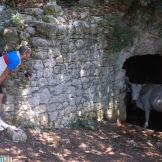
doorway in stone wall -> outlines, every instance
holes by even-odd
[[[161,84],[162,86],[162,55],[158,54],[154,55],[145,55],[139,56],[141,55],[134,56],[129,58],[124,62],[123,69],[125,69],[126,73],[126,75],[131,83],[142,84],[150,84],[148,83]],[[128,91],[126,97],[126,111],[127,115],[126,122],[137,125],[142,126],[143,126],[145,120],[144,111],[138,108],[135,104],[131,102],[131,92]],[[162,112],[159,112],[151,110],[150,115],[149,125],[149,129],[152,129],[158,131],[162,131]]]

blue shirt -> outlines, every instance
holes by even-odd
[[[8,63],[7,68],[12,71],[14,71],[18,68],[21,63],[21,60],[19,51],[9,51],[11,52],[7,52],[7,54],[6,54],[8,59]]]

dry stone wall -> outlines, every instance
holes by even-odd
[[[18,124],[25,126],[34,125],[41,125],[44,127],[65,127],[80,116],[92,112],[96,112],[99,121],[103,115],[112,120],[120,119],[125,120],[126,113],[124,100],[125,96],[125,73],[122,69],[122,66],[126,58],[134,54],[135,47],[130,47],[129,49],[114,53],[109,52],[107,48],[111,41],[107,39],[109,32],[109,14],[102,15],[96,14],[91,14],[88,9],[78,13],[74,12],[72,14],[74,19],[70,19],[60,7],[55,4],[49,4],[43,8],[45,9],[35,8],[29,8],[22,14],[25,21],[25,26],[23,30],[17,29],[17,34],[23,42],[28,42],[32,45],[33,51],[32,59],[27,64],[27,68],[31,70],[33,75],[29,81],[24,78],[21,72],[17,72],[6,81],[4,90],[7,92],[7,102],[3,105],[4,115],[7,118]],[[10,27],[11,33],[15,33],[15,27]],[[3,36],[6,43],[10,43],[10,40],[6,41],[8,37]],[[4,24],[0,26],[6,28]]]

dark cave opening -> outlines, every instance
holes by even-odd
[[[152,83],[157,84],[162,84],[162,56],[158,54],[154,55],[145,55],[139,56],[139,55],[128,58],[124,63],[123,68],[124,69],[126,70],[126,75],[131,83],[142,84],[148,84]],[[126,117],[126,122],[137,125],[142,126],[144,125],[145,118],[144,113],[145,115],[144,111],[137,107],[136,106],[135,104],[131,102],[131,92],[127,92],[126,101],[126,113],[127,119]],[[147,128],[157,131],[162,131],[162,112],[158,112],[153,110],[151,110],[150,114],[149,127]]]

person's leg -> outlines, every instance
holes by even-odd
[[[2,106],[4,94],[3,93],[1,85],[0,88],[0,112],[2,110]]]

